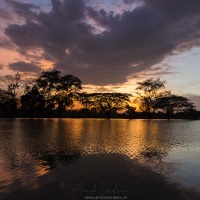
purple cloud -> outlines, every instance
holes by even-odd
[[[54,68],[79,77],[84,83],[100,85],[112,84],[125,82],[128,76],[151,69],[152,66],[161,62],[164,58],[175,50],[183,51],[195,46],[199,46],[200,26],[200,0],[144,0],[144,3],[131,11],[125,11],[120,15],[113,12],[108,13],[102,9],[97,11],[82,0],[52,0],[52,9],[49,11],[43,11],[38,7],[31,4],[20,3],[16,1],[7,0],[7,2],[12,8],[15,13],[23,17],[26,21],[21,25],[16,23],[10,25],[6,28],[5,33],[18,47],[20,52],[25,54],[29,50],[40,48],[44,52],[42,57],[54,63]],[[133,1],[125,0],[124,3],[130,3]]]
[[[21,61],[22,62],[18,61],[20,62],[17,62],[9,64],[8,68],[9,66],[9,70],[10,69],[14,71],[20,72],[24,72],[27,73],[25,72],[35,73],[39,73],[41,72],[41,68],[35,64],[31,63],[29,63]]]

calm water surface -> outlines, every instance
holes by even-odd
[[[200,199],[200,121],[171,120],[173,121],[157,120],[150,121],[144,120],[130,120],[78,119],[0,119],[0,199],[64,199],[69,200],[114,198],[131,200],[138,199]]]

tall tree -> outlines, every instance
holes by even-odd
[[[45,100],[45,107],[47,110],[51,110],[56,107],[55,106],[54,96],[58,89],[58,87],[60,79],[60,73],[62,72],[55,70],[51,70],[53,71],[43,71],[41,75],[41,76],[36,79],[36,83],[35,87],[37,87],[40,93],[44,96]]]
[[[21,101],[21,110],[22,110],[29,113],[31,116],[31,118],[35,115],[33,114],[43,111],[45,103],[44,98],[45,97],[41,94],[36,86],[30,89],[32,90],[27,91],[27,93],[21,96],[20,103]]]
[[[191,101],[185,97],[181,96],[173,95],[169,95],[171,96],[164,96],[159,98],[158,97],[156,101],[155,108],[158,109],[162,110],[166,115],[168,120],[169,120],[171,115],[175,113],[183,112],[187,112],[195,110],[195,107]]]
[[[74,105],[74,100],[77,100],[78,98],[78,93],[82,88],[82,84],[80,79],[72,75],[66,75],[62,77],[60,77],[59,83],[57,87],[57,91],[54,97],[55,100],[57,105],[57,109],[59,117],[61,117],[62,114],[65,109],[69,107],[73,107]]]
[[[61,72],[56,70],[51,70],[53,71],[44,71],[38,79],[36,79],[36,85],[39,90],[40,93],[44,96],[45,100],[45,107],[48,112],[49,109],[49,111],[54,109],[58,111],[59,118],[61,116],[64,110],[68,107],[73,106],[74,101],[77,95],[77,92],[82,88],[81,84],[82,84],[80,79],[72,75],[67,75],[61,76]]]
[[[164,84],[165,82],[160,80],[159,78],[155,80],[151,78],[142,82],[138,82],[138,87],[135,89],[139,92],[137,92],[137,96],[135,100],[140,105],[140,109],[147,114],[148,119],[151,119],[151,113],[154,112],[154,105],[156,101],[156,98],[162,94],[160,91],[161,90],[165,88]]]

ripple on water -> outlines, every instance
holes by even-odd
[[[107,160],[111,159],[113,155],[121,156],[125,159],[129,158],[140,166],[146,167],[169,178],[175,178],[180,183],[189,187],[200,188],[199,184],[197,184],[197,180],[200,180],[200,173],[199,169],[200,163],[199,155],[200,151],[199,145],[200,137],[200,121],[194,121],[173,120],[169,122],[164,120],[156,120],[152,121],[140,120],[113,120],[91,119],[53,119],[45,120],[41,119],[31,120],[25,119],[7,120],[2,119],[0,126],[0,169],[1,173],[0,182],[0,188],[2,192],[9,188],[14,190],[25,186],[36,187],[40,187],[40,177],[49,177],[62,167],[67,168],[70,173],[75,166],[79,166],[79,162],[87,156],[93,156]],[[106,166],[99,166],[106,171]],[[98,167],[94,162],[90,164]],[[82,171],[86,170],[83,165]]]

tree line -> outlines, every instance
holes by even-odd
[[[194,105],[190,100],[185,97],[173,94],[169,91],[165,90],[165,82],[158,79],[147,79],[144,81],[137,83],[136,94],[135,96],[127,93],[87,93],[82,91],[82,83],[80,79],[72,75],[61,75],[61,71],[53,70],[51,71],[43,71],[40,76],[31,82],[21,83],[21,77],[19,73],[12,77],[7,83],[6,89],[0,88],[0,117],[81,117],[104,117],[108,118],[112,117],[135,118],[144,118],[148,119],[157,118],[165,118],[169,119],[175,116],[179,116],[181,118],[191,116],[195,117],[199,114],[196,110]],[[139,105],[140,112],[136,112],[136,108],[133,103]],[[75,109],[74,105],[77,103],[82,107],[79,109]]]

